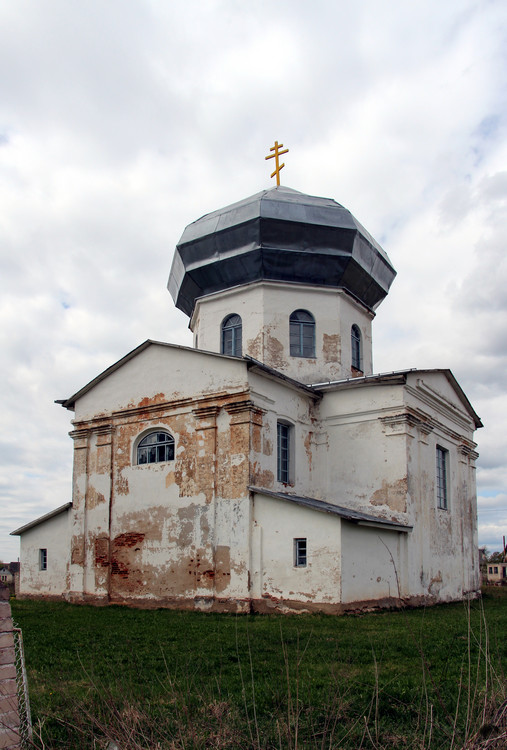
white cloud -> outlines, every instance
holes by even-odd
[[[347,206],[385,247],[399,274],[375,321],[375,367],[383,371],[403,367],[451,367],[486,425],[479,433],[479,489],[498,498],[507,492],[507,439],[502,426],[507,419],[506,237],[507,215],[505,63],[507,7],[504,2],[368,0],[361,3],[290,0],[249,4],[220,0],[197,3],[155,0],[90,0],[86,3],[47,0],[43,6],[22,0],[0,5],[0,285],[0,340],[2,360],[0,557],[15,557],[17,546],[8,531],[69,500],[71,472],[70,414],[52,403],[69,395],[147,337],[190,344],[186,317],[175,310],[165,288],[174,247],[186,224],[205,213],[270,185],[265,156],[275,137],[290,149],[282,182],[305,192],[332,197]],[[481,504],[480,540],[505,534],[505,515]]]

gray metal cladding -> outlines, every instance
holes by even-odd
[[[256,281],[266,280],[316,285],[346,290],[370,309],[374,309],[386,296],[396,273],[386,253],[348,210],[331,199],[310,196],[285,187],[274,187],[202,217],[186,228],[177,246],[167,286],[177,307],[191,316],[197,297]]]

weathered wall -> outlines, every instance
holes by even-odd
[[[407,533],[383,530],[376,528],[356,525],[343,521],[341,528],[342,566],[342,580],[341,595],[343,603],[366,602],[377,603],[379,606],[393,604],[408,594],[407,583],[408,546],[411,538]]]
[[[479,589],[479,571],[477,555],[477,541],[475,471],[475,444],[472,439],[474,424],[445,375],[438,373],[409,374],[407,385],[375,385],[327,392],[319,407],[323,433],[327,438],[316,446],[316,478],[322,477],[319,496],[337,504],[351,507],[414,526],[407,540],[406,591],[413,597],[428,601],[445,601],[459,598]],[[448,493],[450,502],[446,511],[437,507],[436,482],[436,448],[437,444],[449,451]]]
[[[455,599],[478,591],[480,584],[478,553],[475,466],[477,455],[473,438],[474,423],[444,375],[436,373],[414,374],[409,375],[404,393],[407,406],[413,416],[407,429],[410,433],[408,462],[414,522],[411,589],[416,590],[421,586],[421,593],[442,601]],[[448,450],[448,508],[444,509],[437,508],[436,471],[436,445]]]
[[[168,344],[152,343],[112,372],[76,401],[75,421],[79,422],[125,410],[142,409],[143,405],[188,399],[220,393],[231,393],[237,390],[243,390],[246,382],[246,370],[245,363],[231,357],[218,357],[184,347]]]
[[[248,591],[249,457],[251,437],[262,426],[262,415],[251,403],[248,391],[243,388],[246,371],[245,363],[207,356],[197,352],[153,346],[133,361],[137,375],[149,367],[171,369],[171,399],[156,385],[157,394],[135,401],[131,398],[121,408],[84,421],[75,420],[74,509],[71,599],[157,603],[176,606],[217,606],[229,599],[231,608],[244,608]],[[168,430],[175,440],[175,460],[158,464],[136,465],[137,445],[146,434],[157,429]],[[89,394],[85,408],[77,404],[76,414],[87,414],[101,403],[105,396],[102,388],[98,394]],[[132,367],[112,375],[121,392],[127,389],[122,378],[132,376]],[[193,388],[193,399],[180,395]],[[211,390],[218,382],[221,386],[216,393]],[[191,385],[195,377],[201,383]]]
[[[317,408],[320,422],[315,438],[315,472],[317,496],[335,504],[357,509],[391,520],[407,523],[407,510],[410,499],[408,492],[407,467],[407,447],[405,438],[386,440],[385,429],[382,419],[387,414],[403,411],[403,386],[373,386],[327,391]]]
[[[355,323],[362,331],[363,369],[367,374],[372,372],[371,313],[344,292],[330,289],[266,282],[262,282],[203,297],[197,301],[195,312],[190,324],[200,348],[220,353],[221,339],[221,324],[225,317],[231,314],[239,314],[242,319],[243,354],[247,354],[301,382],[307,383],[341,379],[354,374],[351,368],[351,326]],[[314,317],[316,324],[316,358],[291,357],[289,342],[289,318],[291,313],[298,309],[308,310]]]
[[[68,589],[69,583],[68,573],[69,557],[69,542],[70,510],[67,510],[37,526],[24,532],[20,537],[20,554],[21,560],[19,590],[19,596],[32,596],[59,597]],[[47,570],[40,570],[39,561],[39,552],[41,548],[47,549]]]
[[[325,608],[333,612],[354,601],[387,600],[399,585],[403,597],[418,601],[453,600],[478,589],[473,421],[443,373],[412,373],[392,384],[355,382],[326,388],[321,401],[301,388],[247,367],[245,361],[154,344],[111,374],[77,402],[73,434],[75,451],[71,529],[65,527],[66,514],[49,520],[21,535],[25,593],[49,595],[66,591],[73,600],[224,609],[247,611],[252,600],[268,608],[287,598],[297,607]],[[333,517],[260,495],[252,506],[247,486],[308,496],[414,527],[408,535],[351,527]],[[136,465],[137,444],[148,432],[166,428],[175,440],[175,460],[158,464]],[[277,481],[277,420],[291,426],[293,476],[287,486]],[[444,511],[437,508],[435,458],[436,444],[449,450],[449,508]],[[304,571],[293,569],[293,538],[311,536],[313,559]],[[38,571],[38,548],[48,547],[48,571]],[[386,545],[393,550],[393,561],[386,562]],[[61,567],[51,568],[58,558]]]
[[[13,630],[13,626],[9,601],[9,588],[0,585],[0,747],[4,750],[17,750],[21,748],[19,729],[20,725],[18,707]]]
[[[294,604],[305,605],[308,610],[318,609],[322,605],[338,605],[341,600],[341,548],[340,531],[341,519],[281,500],[256,493],[253,498],[251,564],[251,596],[258,608],[262,603],[265,609],[289,607]],[[294,567],[294,538],[306,538],[308,561],[305,567]]]
[[[316,431],[318,427],[316,399],[279,381],[272,380],[250,371],[249,380],[252,391],[252,398],[263,413],[262,426],[258,433],[258,439],[252,441],[250,484],[276,491],[292,491],[298,494],[314,496],[315,470],[314,456]],[[277,422],[280,420],[291,426],[291,450],[292,476],[288,486],[277,481]]]

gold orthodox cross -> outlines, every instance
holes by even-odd
[[[285,165],[285,163],[279,164],[279,156],[288,152],[290,150],[285,148],[282,152],[280,149],[283,148],[283,144],[276,141],[274,147],[270,147],[270,152],[275,152],[265,157],[265,160],[275,158],[275,169],[271,175],[272,179],[276,174],[277,186],[280,186],[280,178],[279,174],[281,170]]]

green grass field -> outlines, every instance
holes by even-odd
[[[322,749],[507,747],[491,740],[496,734],[494,713],[506,697],[507,649],[507,589],[489,589],[480,603],[443,605],[434,608],[338,617],[319,615],[281,616],[216,615],[164,610],[139,610],[117,607],[99,608],[53,603],[12,600],[13,617],[23,632],[36,746],[43,748],[108,748],[113,739],[122,750],[218,748],[317,748]]]

